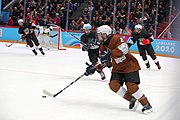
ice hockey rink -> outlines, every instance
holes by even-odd
[[[5,44],[0,42],[0,120],[180,120],[180,74],[179,70],[180,66],[180,59],[157,56],[163,69],[159,70],[148,56],[151,65],[151,69],[147,70],[142,60],[138,54],[133,54],[138,60],[142,69],[140,72],[141,82],[140,87],[148,98],[153,108],[153,113],[144,116],[141,111],[142,107],[141,104],[135,112],[128,109],[129,103],[111,91],[108,86],[110,74],[109,69],[105,68],[105,72],[107,79],[106,83],[100,80],[100,75],[96,73],[90,76],[85,76],[69,87],[60,94],[54,98],[48,97],[42,98],[43,93],[42,90],[46,89],[54,94],[58,92],[84,73],[86,66],[85,64],[88,60],[87,53],[82,51],[79,49],[72,49],[68,48],[65,50],[57,50],[53,49],[49,51],[45,50],[46,55],[43,57],[39,51],[37,56],[33,55],[32,51],[23,44],[15,44],[10,47],[6,47]]]

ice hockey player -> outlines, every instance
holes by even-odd
[[[38,37],[40,43],[42,46],[43,41],[45,44],[45,48],[46,46],[47,50],[50,50],[51,43],[50,38],[51,34],[50,36],[50,31],[54,30],[53,29],[53,26],[52,26],[46,22],[45,18],[46,19],[45,17],[44,20],[44,21],[39,24],[38,29],[39,30]]]
[[[142,107],[142,112],[146,114],[152,112],[152,107],[149,102],[147,98],[144,94],[140,89],[138,85],[140,84],[140,80],[139,73],[140,68],[139,64],[137,60],[129,51],[128,46],[120,36],[116,36],[112,35],[112,30],[109,26],[105,25],[103,25],[97,28],[97,32],[98,40],[102,43],[100,46],[100,52],[101,56],[100,56],[102,64],[103,63],[105,63],[109,60],[109,56],[111,58],[112,62],[112,71],[109,86],[111,90],[125,99],[130,102],[129,107],[129,109],[134,110],[136,110],[138,103],[138,101],[142,104],[143,108]],[[86,70],[86,74],[92,75],[90,74],[94,72],[94,67],[92,67],[88,66]],[[128,90],[126,90],[123,86],[124,82]]]
[[[95,35],[96,35],[94,31],[91,30],[92,27],[91,26],[88,22],[87,24],[84,24],[83,29],[84,33],[81,37],[80,40],[81,46],[82,44],[82,49],[83,51],[87,51],[88,53],[88,55],[89,59],[93,66],[94,66],[98,63],[99,53],[99,44],[97,40]],[[105,80],[105,75],[103,71],[101,70],[97,70],[97,72],[101,75],[101,79],[104,80]]]
[[[36,27],[37,26],[33,23],[27,22],[25,22],[21,19],[18,20],[19,28],[18,33],[20,34],[22,39],[25,40],[26,40],[27,44],[28,45],[29,45],[35,55],[36,55],[38,54],[35,49],[34,45],[35,43],[35,45],[40,51],[44,56],[45,54],[41,46],[40,45],[38,40],[35,34],[34,30]]]
[[[153,40],[152,36],[153,38],[153,36],[149,34],[148,33],[147,31],[143,29],[142,25],[138,24],[136,26],[135,24],[134,31],[133,30],[132,35],[128,42],[128,46],[130,47],[131,45],[135,44],[136,40],[137,42],[137,44],[140,55],[145,63],[147,68],[149,69],[150,67],[149,61],[146,55],[146,50],[148,54],[149,56],[150,54],[150,56],[153,60],[154,62],[157,66],[160,71],[161,67],[157,58],[155,54],[155,52],[153,48],[151,43]]]

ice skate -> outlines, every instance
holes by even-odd
[[[146,63],[146,68],[149,69],[150,69],[150,64],[148,63],[150,62]]]
[[[32,50],[35,55],[37,55],[38,54],[34,48],[33,50]]]
[[[47,48],[48,52],[50,49],[48,46]]]
[[[161,67],[158,61],[157,63],[155,63],[160,71]]]
[[[129,102],[129,109],[135,111],[139,105],[139,101],[135,98],[133,96]]]
[[[149,102],[148,104],[147,102],[147,104],[143,106],[142,112],[145,114],[149,114],[149,113],[153,112],[152,107]]]
[[[39,49],[42,54],[42,55],[46,55],[45,54],[42,48],[39,48]]]

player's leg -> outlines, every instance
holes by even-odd
[[[35,34],[31,34],[32,39],[34,43],[38,48],[43,55],[45,55],[45,54],[41,46],[40,45],[38,40]]]
[[[142,58],[146,66],[146,68],[150,68],[149,60],[147,59],[146,52],[146,46],[139,46],[138,48],[140,55]]]
[[[49,35],[45,34],[44,35],[44,39],[45,45],[48,50],[50,50],[50,48],[51,44]]]
[[[32,42],[30,37],[26,37],[27,46],[28,45],[29,45],[35,55],[37,55],[37,53],[34,47],[33,42]]]
[[[140,90],[138,84],[140,84],[140,80],[139,73],[137,70],[136,72],[126,73],[125,76],[125,80],[127,88],[127,91],[133,96],[141,103],[143,107],[142,112],[144,113],[148,113],[152,112],[152,107],[144,93]]]
[[[131,109],[135,110],[137,107],[138,103],[136,102],[137,100],[123,87],[124,79],[122,74],[118,73],[112,73],[111,78],[109,84],[109,86],[112,91],[116,93],[123,98],[128,101],[129,101],[130,105],[129,103],[129,109]]]
[[[41,45],[43,45],[44,39],[43,38],[43,34],[41,32],[37,37],[40,44]]]
[[[92,64],[95,65],[98,63],[99,53],[99,49],[91,49],[93,50],[89,50],[88,53],[89,59]],[[97,72],[101,75],[101,79],[104,80],[105,80],[106,77],[105,76],[104,72],[101,70],[97,70]]]
[[[147,51],[150,56],[151,57],[158,68],[159,69],[161,69],[161,67],[158,60],[156,56],[153,48],[151,44],[150,43],[147,47]]]

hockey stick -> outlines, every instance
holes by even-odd
[[[10,47],[14,44],[20,41],[22,38],[18,39],[20,40],[17,40],[10,44],[9,45],[5,44],[6,47]]]
[[[61,29],[71,36],[77,40],[83,45],[88,45],[82,41],[78,38],[72,34],[68,32],[61,28]]]
[[[57,36],[58,34],[58,33],[54,35],[49,36],[51,37],[52,37],[52,38]]]
[[[64,88],[55,94],[53,94],[47,91],[48,90],[43,90],[43,93],[49,96],[54,98],[55,97],[58,95],[70,86],[76,82],[86,74],[83,73],[82,75],[77,78],[77,79],[73,81],[68,85]]]
[[[54,98],[55,97],[61,93],[66,89],[72,85],[85,75],[85,73],[82,74],[82,75],[77,78],[77,79],[73,81],[64,88],[55,94],[53,94],[46,90],[43,90],[43,93],[49,96]],[[91,66],[86,62],[85,64],[88,66]],[[105,64],[102,64],[102,67],[105,67]],[[93,67],[96,68],[98,64]]]

